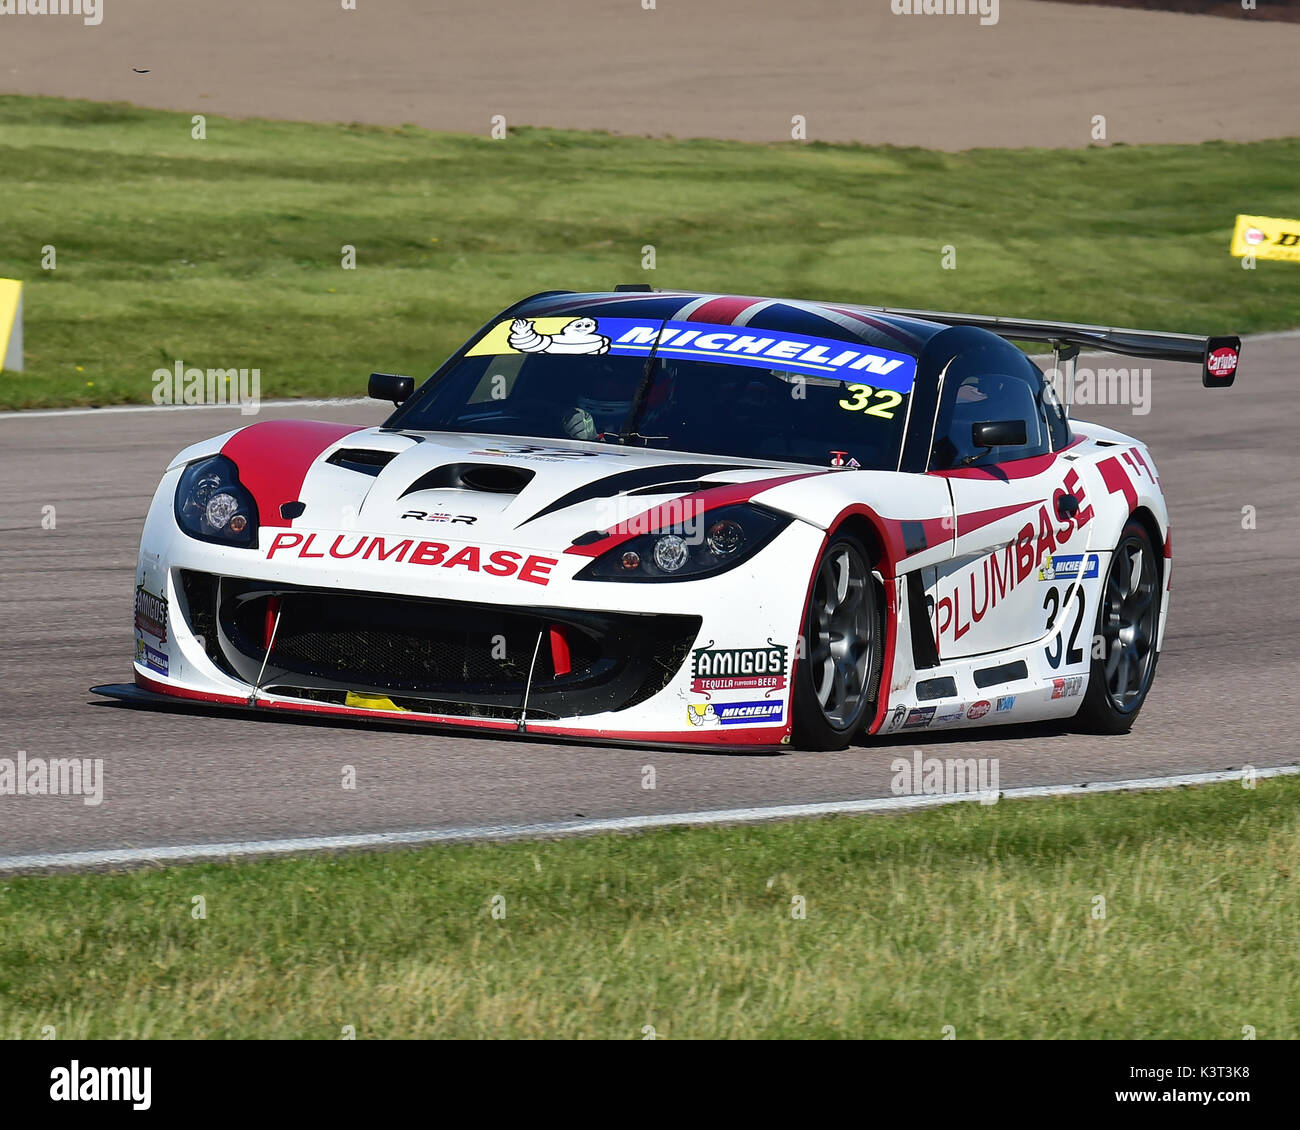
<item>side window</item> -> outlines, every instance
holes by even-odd
[[[1050,432],[1040,402],[1042,379],[1037,373],[957,372],[949,370],[944,382],[930,464],[931,470],[998,463],[1046,453],[1051,450]],[[974,424],[1000,421],[1024,421],[1026,443],[982,448],[973,442],[972,429]]]

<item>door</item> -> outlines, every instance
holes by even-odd
[[[1066,630],[1048,649],[1047,660],[1054,667],[1082,659],[1090,635],[1082,590],[1071,581],[1095,574],[1100,561],[1085,552],[1093,510],[1072,462],[1067,423],[1040,372],[1028,362],[1022,372],[947,372],[940,401],[930,473],[948,479],[956,523],[954,559],[927,571],[925,580],[939,656],[944,659],[984,654],[1028,644],[1064,623]]]

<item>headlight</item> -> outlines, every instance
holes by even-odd
[[[666,581],[689,579],[725,572],[756,554],[790,523],[791,519],[753,504],[740,504],[709,511],[656,532],[637,536],[616,545],[576,575],[579,580]]]
[[[249,547],[256,546],[259,516],[253,498],[239,482],[237,468],[229,458],[219,455],[190,464],[182,473],[175,497],[175,515],[178,524],[184,532],[195,538],[220,544]]]

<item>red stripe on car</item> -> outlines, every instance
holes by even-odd
[[[686,320],[716,324],[734,324],[736,318],[746,310],[764,301],[749,297],[728,296],[713,299],[696,308],[688,315]]]
[[[1043,500],[1033,500],[1026,502],[956,516],[956,535],[960,537],[973,532],[1003,518],[1027,509],[1044,504]]]
[[[259,524],[264,527],[289,527],[292,521],[281,516],[280,508],[284,503],[297,501],[308,469],[321,453],[346,435],[362,429],[360,425],[348,425],[302,420],[260,422],[240,430],[227,441],[221,452],[237,465],[240,481],[253,496],[258,508]]]
[[[750,501],[755,495],[792,481],[832,472],[812,471],[747,482],[722,485],[691,493],[649,509],[605,531],[602,538],[589,544],[570,546],[565,553],[589,557],[598,557],[637,536],[655,532],[716,508]]]
[[[1118,458],[1111,456],[1098,463],[1097,468],[1111,494],[1124,493],[1130,514],[1137,508],[1138,497],[1129,475]]]
[[[559,678],[571,673],[571,656],[569,644],[564,626],[559,625],[549,625],[549,636],[554,674]]]
[[[927,472],[935,476],[965,479],[982,479],[1000,481],[1028,478],[1048,471],[1060,455],[1082,442],[1085,437],[1077,435],[1069,444],[1055,452],[984,466],[966,467],[944,470],[934,470]]]

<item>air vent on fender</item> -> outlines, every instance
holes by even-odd
[[[343,448],[334,452],[325,462],[356,472],[376,476],[396,456],[396,452],[365,449],[353,449]]]
[[[488,493],[519,494],[535,475],[532,469],[500,464],[448,464],[426,473],[408,487],[400,497],[422,490],[437,489],[461,489]]]

